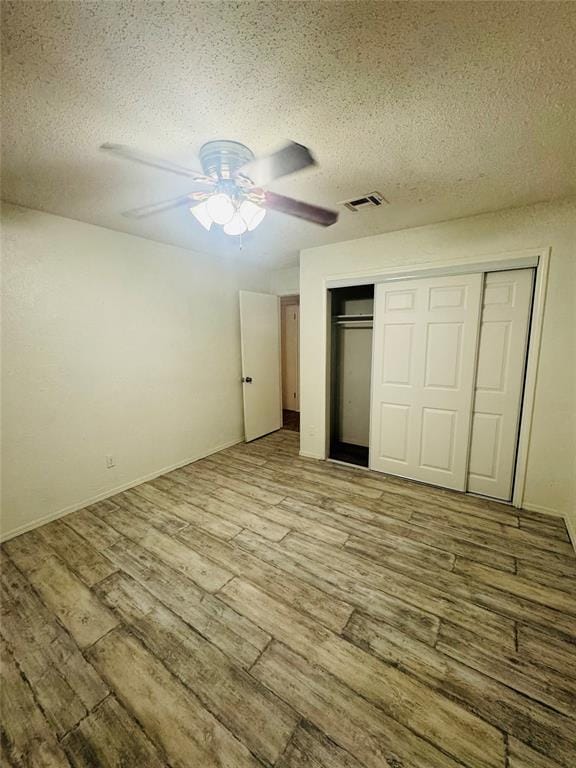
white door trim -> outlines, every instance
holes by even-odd
[[[549,247],[541,253],[536,271],[531,319],[529,327],[528,353],[525,376],[524,389],[516,462],[512,501],[514,507],[522,507],[524,498],[528,457],[531,433],[542,334],[551,251]]]
[[[464,263],[452,260],[436,265],[425,264],[411,266],[394,267],[383,270],[365,270],[354,273],[339,274],[325,277],[325,288],[336,288],[404,279],[489,272],[524,268],[537,267],[542,256],[548,249],[537,249],[482,257],[477,261]]]
[[[323,281],[323,306],[325,314],[323,349],[326,383],[325,395],[324,434],[325,451],[322,457],[313,457],[326,459],[328,454],[329,430],[329,417],[327,406],[329,399],[330,364],[329,343],[331,325],[329,315],[329,289],[333,288],[402,279],[505,270],[535,267],[536,273],[524,391],[512,502],[514,507],[522,507],[523,503],[537,378],[551,250],[550,246],[540,248],[482,256],[475,261],[463,263],[453,260],[433,265],[427,264],[341,273],[326,277]]]

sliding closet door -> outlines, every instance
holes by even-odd
[[[522,395],[532,294],[533,270],[524,269],[504,272],[488,273],[486,277],[481,323],[468,485],[468,491],[503,500],[511,500]]]
[[[376,286],[375,302],[370,450],[370,465],[372,469],[459,490],[465,490],[467,482],[468,456],[483,275],[463,275],[383,283]]]

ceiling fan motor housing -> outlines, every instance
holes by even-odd
[[[200,149],[199,156],[205,175],[221,180],[233,180],[239,169],[254,159],[254,154],[249,148],[238,142],[226,140],[216,140],[205,143]]]

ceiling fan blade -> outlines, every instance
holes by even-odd
[[[338,220],[339,213],[334,211],[270,192],[265,192],[264,207],[284,213],[325,227],[330,226]]]
[[[249,162],[240,169],[240,173],[252,180],[256,186],[264,186],[274,180],[316,164],[315,160],[307,147],[294,142],[289,142],[286,146],[276,152]]]
[[[101,150],[108,152],[120,158],[125,159],[145,165],[174,173],[180,175],[197,179],[200,181],[211,180],[203,174],[187,168],[171,161],[160,158],[123,145],[111,143],[105,143],[100,146]]]
[[[122,215],[128,218],[140,219],[186,205],[192,206],[197,202],[189,194],[174,198],[153,204],[148,205],[122,212]]]

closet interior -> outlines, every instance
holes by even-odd
[[[330,289],[331,338],[329,387],[330,415],[329,458],[401,477],[510,502],[512,495],[526,365],[535,270],[523,269],[385,281],[374,284]]]
[[[329,455],[331,459],[361,466],[368,467],[369,457],[370,400],[374,284],[331,289],[331,352],[330,409],[330,436]]]

